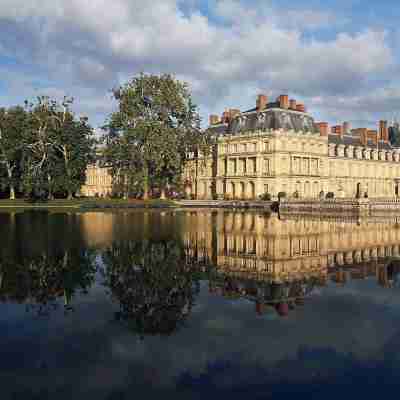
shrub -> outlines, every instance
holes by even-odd
[[[271,201],[271,194],[267,192],[265,194],[264,192],[261,196],[260,194],[260,200],[265,201]]]
[[[278,194],[278,198],[279,200],[283,198],[286,198],[287,195],[286,192],[279,192]]]
[[[328,192],[326,195],[326,199],[333,199],[334,197],[334,193],[332,192]]]

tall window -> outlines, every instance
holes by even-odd
[[[269,175],[270,173],[270,160],[268,158],[264,158],[263,163],[263,174],[265,175]]]

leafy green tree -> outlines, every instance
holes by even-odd
[[[112,113],[105,127],[107,131],[106,138],[107,148],[105,152],[107,162],[112,166],[112,172],[115,180],[129,187],[124,191],[128,193],[130,184],[140,185],[143,191],[143,198],[148,199],[150,186],[156,183],[161,189],[163,198],[165,194],[165,190],[168,185],[179,182],[188,152],[202,141],[204,136],[200,130],[200,120],[197,109],[192,100],[188,85],[175,79],[173,76],[166,74],[158,76],[141,74],[113,92],[119,106],[118,111]]]
[[[93,131],[89,124],[86,117],[76,118],[69,108],[72,103],[72,99],[64,99],[61,110],[53,117],[55,122],[55,126],[53,142],[55,151],[62,166],[59,170],[63,172],[58,178],[59,187],[65,190],[68,195],[68,199],[71,199],[85,181],[85,171],[88,164],[94,160],[95,154]]]
[[[21,172],[21,163],[24,145],[24,135],[28,127],[28,117],[26,112],[23,107],[13,107],[8,109],[4,108],[0,108],[0,169],[3,168],[5,174],[0,174],[0,182],[1,186],[9,188],[9,198],[13,200],[16,197],[15,192],[18,185]]]
[[[47,97],[38,97],[35,103],[26,103],[30,118],[30,128],[26,139],[27,145],[26,164],[24,180],[27,191],[36,190],[40,192],[46,191],[51,199],[55,190],[65,191],[70,199],[79,189],[85,180],[85,171],[87,166],[94,158],[94,146],[95,142],[92,129],[88,123],[87,118],[77,118],[71,109],[74,99],[66,98],[60,103]]]

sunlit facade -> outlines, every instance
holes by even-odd
[[[188,198],[203,199],[257,199],[266,192],[275,198],[282,191],[288,197],[311,198],[324,198],[328,192],[332,192],[334,197],[347,198],[363,197],[378,198],[392,198],[398,196],[398,180],[400,176],[400,149],[393,147],[389,139],[389,128],[386,121],[380,121],[378,131],[364,128],[350,129],[349,123],[329,128],[326,122],[315,123],[313,118],[306,112],[304,105],[298,104],[284,95],[279,97],[276,102],[268,103],[266,96],[260,95],[257,100],[256,108],[247,111],[231,110],[223,113],[222,118],[211,115],[209,128],[217,140],[211,157],[200,156],[192,159],[185,171],[186,194]]]

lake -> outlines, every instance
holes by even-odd
[[[175,399],[268,398],[332,399],[338,396],[372,398],[396,392],[400,384],[400,222],[394,218],[357,219],[269,215],[263,212],[195,210],[92,212],[74,213],[35,211],[0,214],[0,367],[1,399],[153,399],[168,395]]]

